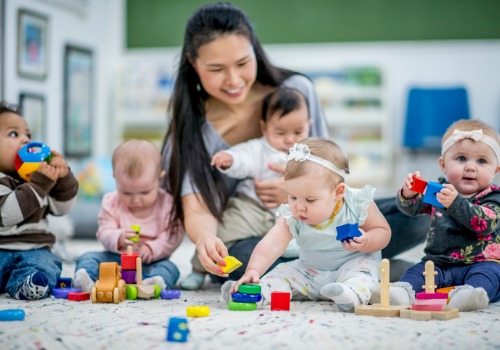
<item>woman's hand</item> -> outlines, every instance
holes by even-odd
[[[284,177],[280,177],[279,179],[269,180],[263,181],[255,179],[254,181],[255,187],[255,191],[257,195],[267,208],[277,208],[281,204],[286,203],[288,199],[284,183]],[[270,163],[268,166],[270,169],[281,174],[285,174],[285,168]]]
[[[227,249],[221,239],[215,236],[211,236],[207,237],[201,237],[196,244],[196,248],[198,253],[198,257],[200,261],[203,266],[209,273],[217,275],[223,277],[228,277],[228,274],[226,274],[222,271],[221,266],[225,266],[225,262],[223,257],[227,257],[228,253]]]
[[[250,283],[255,284],[259,284],[260,282],[260,276],[258,272],[255,270],[251,269],[246,271],[244,275],[238,280],[236,284],[234,284],[232,288],[230,293],[237,292],[240,285]]]

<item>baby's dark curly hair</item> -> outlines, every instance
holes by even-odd
[[[6,101],[2,100],[1,102],[0,100],[0,115],[4,113],[13,113],[19,115],[21,115],[21,110],[19,106],[14,104],[11,104]]]

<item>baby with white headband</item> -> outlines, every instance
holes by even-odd
[[[222,295],[227,302],[231,295],[242,283],[260,283],[262,288],[263,304],[269,304],[272,291],[290,292],[290,297],[305,296],[313,300],[332,300],[341,311],[352,312],[355,306],[368,303],[371,289],[379,281],[380,251],[389,244],[391,233],[389,225],[373,201],[374,189],[368,185],[361,189],[350,188],[346,183],[349,175],[349,164],[348,159],[340,147],[333,141],[315,138],[308,138],[290,148],[285,175],[285,185],[288,195],[288,204],[282,204],[277,213],[278,217],[276,224],[262,239],[253,252],[244,275],[238,282],[228,280],[222,287]],[[299,259],[281,264],[266,274],[267,270],[283,252],[292,238],[296,238],[299,249]],[[341,243],[337,238],[336,227],[348,223],[358,225],[362,235]]]
[[[433,261],[437,272],[435,283],[438,288],[456,286],[449,295],[450,300],[448,306],[463,311],[475,310],[487,307],[488,303],[500,301],[500,236],[499,232],[500,200],[500,188],[491,183],[500,169],[500,147],[499,137],[493,128],[479,120],[461,120],[451,125],[443,136],[442,149],[439,164],[446,179],[442,179],[443,187],[436,197],[444,207],[434,207],[423,202],[423,195],[412,191],[413,175],[420,176],[419,172],[408,174],[398,196],[398,206],[402,212],[411,216],[429,214],[431,218],[429,231],[422,261],[407,270],[401,279],[390,287],[391,304],[404,305],[412,303],[416,292],[421,292],[425,283],[423,274],[425,261]],[[379,290],[374,290],[372,302],[379,302]]]

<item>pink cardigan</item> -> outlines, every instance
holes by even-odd
[[[108,193],[104,195],[102,202],[102,207],[98,217],[98,230],[96,234],[97,238],[108,251],[119,253],[118,248],[118,244],[119,236],[123,229],[129,228],[134,224],[141,226],[139,245],[147,244],[151,249],[153,253],[153,260],[156,261],[169,257],[180,244],[184,234],[184,229],[176,230],[179,232],[172,232],[168,225],[172,203],[172,199],[171,195],[161,188],[155,208],[151,217],[141,219],[135,218],[118,200],[118,196],[117,192]]]

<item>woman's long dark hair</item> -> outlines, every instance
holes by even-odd
[[[170,151],[170,163],[164,185],[174,197],[174,205],[172,209],[171,222],[184,219],[181,202],[182,181],[188,172],[194,185],[198,189],[210,212],[220,221],[227,199],[228,195],[220,173],[210,166],[210,157],[205,146],[202,134],[202,128],[205,122],[205,102],[209,96],[202,88],[199,77],[190,62],[197,60],[199,47],[224,35],[231,34],[243,35],[248,38],[252,45],[255,53],[257,64],[257,81],[264,85],[279,86],[292,72],[272,66],[256,36],[252,23],[244,12],[232,4],[220,2],[201,6],[192,14],[187,23],[178,71],[172,97],[169,104],[169,110],[171,118],[169,127],[163,144],[162,153]]]

